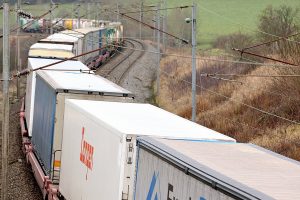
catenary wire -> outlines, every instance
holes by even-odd
[[[32,24],[33,22],[38,20],[47,15],[57,8],[58,8],[57,4],[55,7],[49,10],[45,13],[34,19],[33,20],[26,23],[20,26],[17,26],[17,27],[10,30],[9,32],[11,32],[15,31],[20,28],[25,28]],[[4,35],[0,35],[0,38],[4,37],[2,36]]]
[[[200,88],[208,92],[217,96],[219,96],[224,98],[232,102],[237,103],[249,108],[258,112],[263,113],[267,115],[272,116],[287,122],[294,124],[300,125],[300,122],[295,121],[281,116],[275,114],[258,108],[240,101],[222,94],[219,93],[215,91],[211,90],[207,88],[205,88],[196,84],[196,87]],[[182,81],[183,82],[190,84],[192,84],[192,83],[186,80],[178,78],[175,78]],[[166,75],[171,77],[173,78],[175,77],[170,76],[169,73],[166,72],[161,70],[162,73],[166,74]]]

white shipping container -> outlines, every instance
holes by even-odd
[[[78,99],[104,101],[118,101],[133,102],[133,95],[128,91],[100,76],[92,74],[77,72],[45,71],[39,71],[36,76],[36,89],[34,109],[32,135],[32,144],[45,172],[55,183],[59,182],[59,177],[62,139],[63,135],[64,109],[65,101],[67,99]]]
[[[207,200],[256,199],[278,199],[283,200],[300,199],[300,163],[252,144],[208,142],[197,142],[193,141],[161,139],[145,137],[138,139],[138,167],[136,171],[135,199],[141,199],[154,200],[152,199]]]
[[[82,37],[83,42],[82,51],[83,53],[91,51],[97,49],[99,46],[99,42],[100,30],[104,29],[99,27],[97,28],[93,28],[75,29],[74,32],[80,33],[84,35],[83,39]],[[94,58],[99,55],[99,52],[94,52],[87,55],[83,56],[82,57],[81,59],[83,63],[84,62],[88,61],[93,58]],[[95,45],[96,44],[98,45]]]
[[[25,112],[27,127],[28,132],[29,136],[32,136],[32,125],[34,106],[33,108],[35,96],[36,73],[37,72],[33,71],[27,76],[26,92],[25,107]],[[48,67],[48,69],[71,70],[89,70],[89,68],[80,62],[78,61],[65,61],[65,62]],[[38,68],[44,66],[60,61],[61,60],[51,59],[32,58],[28,58],[28,69],[33,70]]]
[[[62,158],[59,190],[66,199],[79,200],[110,199],[133,199],[134,184],[136,165],[136,138],[144,135],[162,138],[201,140],[232,142],[236,140],[192,122],[156,107],[148,104],[143,104],[73,100],[66,100],[65,109],[62,148]]]

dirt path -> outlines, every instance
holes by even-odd
[[[156,72],[156,54],[146,52],[131,68],[124,79],[121,81],[120,85],[125,88],[134,93],[136,101],[140,103],[148,103],[152,101],[152,85],[154,78],[155,80]],[[149,42],[145,42],[145,47],[147,51],[155,51],[155,49]],[[121,63],[124,65],[128,65],[128,63],[124,62],[126,63]]]

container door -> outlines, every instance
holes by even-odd
[[[135,175],[136,159],[136,137],[134,136],[127,135],[126,138],[126,149],[125,154],[124,173],[124,179],[122,195],[122,200],[129,200],[134,199],[133,196],[133,188]]]

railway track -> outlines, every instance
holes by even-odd
[[[133,65],[143,56],[145,52],[143,51],[136,51],[133,49],[145,50],[145,44],[141,41],[133,39],[126,39],[125,42],[127,49],[126,47],[124,51],[120,51],[120,56],[117,57],[101,67],[97,70],[96,74],[98,74],[118,84],[120,84]]]

